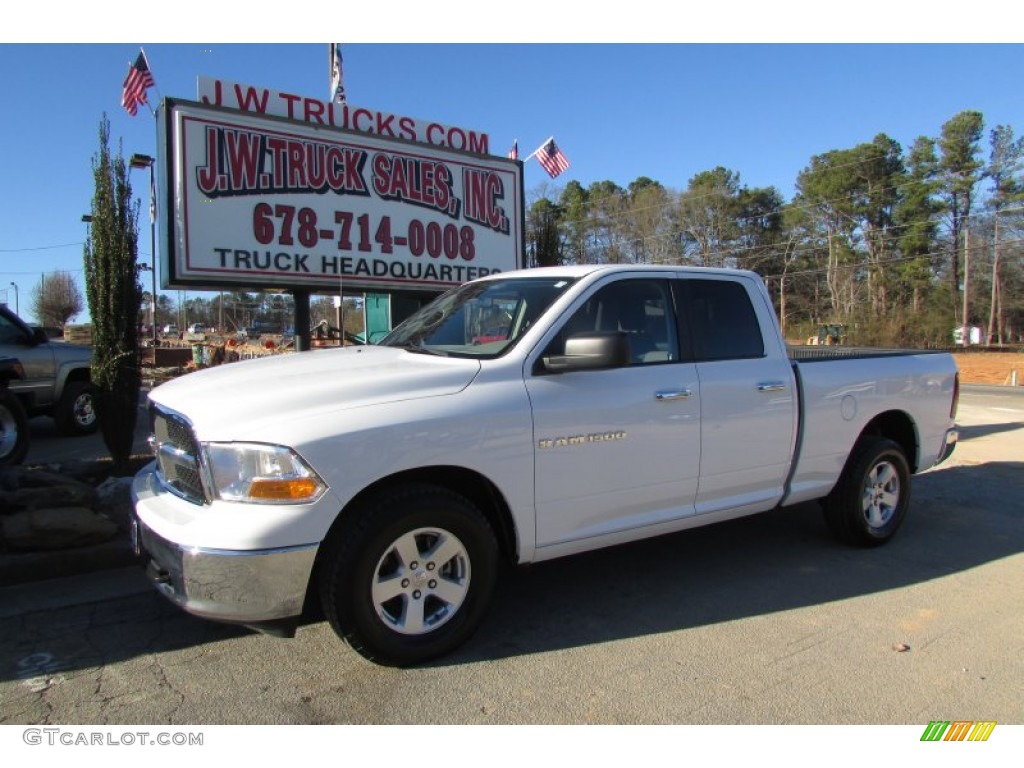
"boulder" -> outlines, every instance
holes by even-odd
[[[117,534],[118,527],[110,520],[85,507],[72,506],[26,510],[0,517],[0,532],[4,545],[13,550],[27,551],[54,550],[91,545],[108,541]]]
[[[131,497],[132,477],[112,477],[107,479],[96,488],[97,501],[92,507],[111,520],[123,531],[128,531],[133,507]]]
[[[23,510],[65,507],[94,507],[98,501],[97,489],[84,485],[54,485],[48,486],[24,487],[10,491],[0,491],[0,511],[8,515]]]

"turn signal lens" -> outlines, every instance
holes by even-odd
[[[313,478],[274,479],[258,478],[252,481],[249,488],[249,495],[252,500],[272,502],[298,503],[314,499],[319,494],[320,486]]]

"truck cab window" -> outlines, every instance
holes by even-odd
[[[761,330],[749,297],[743,285],[737,282],[722,280],[686,280],[686,301],[687,313],[692,329],[695,359],[701,361],[754,358],[764,357],[765,352]]]
[[[577,309],[562,328],[545,354],[564,355],[565,341],[574,334],[600,332],[623,332],[629,340],[632,366],[678,361],[679,354],[674,311],[668,286],[664,280],[628,279],[614,282],[599,289],[584,305]]]
[[[23,330],[8,319],[0,314],[0,343],[9,344],[24,344],[26,341],[26,336]]]

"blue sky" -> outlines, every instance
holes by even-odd
[[[683,189],[694,174],[720,165],[737,172],[745,186],[776,186],[788,200],[796,177],[815,154],[866,142],[882,131],[906,147],[919,135],[937,136],[944,122],[963,109],[981,110],[988,129],[1003,123],[1024,134],[1024,95],[1020,83],[1024,45],[995,42],[931,43],[870,42],[885,36],[864,33],[850,41],[822,27],[780,34],[776,28],[736,35],[737,43],[719,32],[701,34],[700,27],[665,43],[653,18],[647,37],[628,24],[589,39],[652,41],[636,43],[590,43],[585,30],[555,25],[562,36],[517,15],[518,34],[503,39],[493,15],[458,35],[429,28],[409,31],[410,18],[361,42],[343,43],[348,103],[488,133],[491,153],[504,155],[516,139],[523,157],[553,135],[571,162],[569,170],[553,182],[533,160],[524,166],[527,201],[546,188],[556,191],[573,179],[585,185],[607,178],[623,186],[646,175],[673,189]],[[99,120],[106,111],[115,148],[119,140],[125,154],[157,154],[155,121],[145,108],[132,118],[120,106],[121,87],[130,61],[144,46],[157,84],[150,97],[196,98],[196,77],[205,75],[327,99],[328,91],[327,43],[151,42],[140,29],[162,29],[156,40],[190,40],[198,30],[182,22],[168,29],[155,24],[115,26],[102,45],[65,30],[76,18],[60,16],[55,33],[0,31],[0,96],[7,116],[0,128],[0,299],[15,305],[31,320],[31,295],[42,274],[63,269],[82,281],[82,247],[92,191],[91,160],[97,149]],[[266,30],[229,27],[220,22],[202,30],[221,40],[267,39]],[[150,261],[146,203],[140,221],[140,262]],[[282,26],[280,39],[308,40],[310,31]],[[148,200],[148,176],[135,170],[133,187]],[[870,0],[856,8],[879,11],[885,6]],[[941,28],[933,33],[936,40],[957,40]],[[447,42],[387,43],[389,39]],[[569,43],[530,42],[553,39]]]

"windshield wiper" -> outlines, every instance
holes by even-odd
[[[423,346],[421,344],[409,342],[409,343],[394,345],[400,348],[413,353],[447,357],[450,355],[447,352],[440,350]]]

